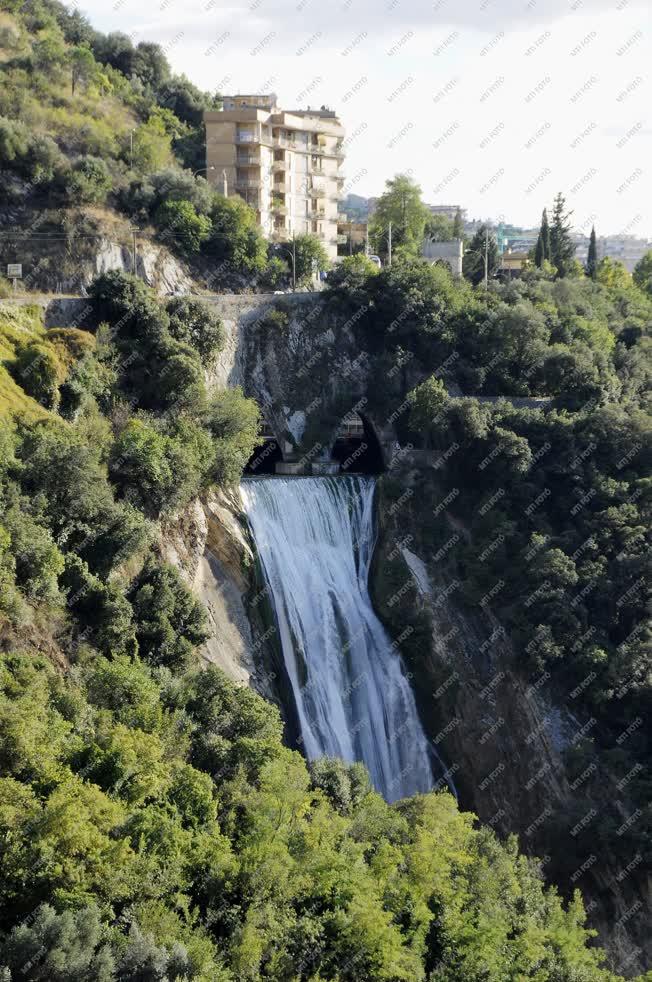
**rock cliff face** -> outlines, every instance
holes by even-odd
[[[32,292],[82,294],[98,274],[115,269],[133,273],[133,243],[130,223],[124,216],[112,211],[90,207],[78,210],[32,212],[28,209],[17,207],[0,219],[0,226],[5,229],[4,241],[0,241],[0,265],[18,259],[23,264],[23,282]],[[190,292],[193,288],[193,281],[181,262],[164,246],[154,239],[151,232],[143,231],[137,239],[137,274],[161,295],[176,292]],[[58,238],[19,238],[14,243],[9,236],[13,229],[23,227],[58,233]]]
[[[234,681],[250,685],[269,699],[272,695],[264,672],[259,670],[254,657],[256,644],[247,611],[247,598],[253,588],[254,556],[242,524],[241,506],[237,492],[214,491],[208,493],[202,500],[196,499],[179,515],[162,528],[160,547],[163,557],[179,569],[186,582],[206,608],[211,636],[199,652],[202,659],[223,669]]]

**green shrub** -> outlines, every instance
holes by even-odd
[[[238,482],[257,442],[260,423],[260,412],[254,400],[245,398],[240,387],[222,391],[213,396],[207,408],[205,416],[207,426],[214,438],[213,480],[223,486],[232,486]]]
[[[189,201],[165,201],[159,207],[154,216],[154,220],[164,241],[172,248],[176,249],[186,256],[190,256],[198,254],[204,241],[208,239],[212,227],[211,220],[204,215],[200,215]]]
[[[11,540],[11,551],[15,559],[15,568],[16,582],[25,596],[31,600],[58,600],[58,577],[64,569],[64,558],[52,539],[49,531],[38,523],[27,513],[14,506],[5,513],[3,520]]]
[[[171,566],[150,559],[135,582],[129,595],[133,608],[140,656],[150,665],[162,665],[172,669],[178,669],[188,664],[194,648],[205,641],[209,635],[204,610],[182,581],[177,571]]]
[[[208,304],[199,300],[187,297],[179,297],[167,302],[166,309],[170,322],[170,332],[175,339],[191,345],[201,356],[209,364],[224,345],[224,331],[220,320]]]
[[[89,571],[87,564],[77,556],[67,555],[65,562],[65,568],[60,581],[67,592],[67,604],[82,629],[84,636],[101,652],[110,656],[136,654],[138,649],[132,618],[132,607],[116,584],[103,582]]]
[[[222,195],[215,195],[210,214],[212,225],[212,231],[203,251],[213,259],[229,265],[233,271],[248,274],[257,274],[264,270],[267,259],[267,245],[257,225],[255,211],[239,197],[226,198]]]
[[[133,504],[152,516],[181,507],[199,490],[203,479],[201,466],[192,443],[186,445],[182,438],[176,439],[168,435],[141,419],[132,419],[125,427],[112,448],[109,464],[111,478],[125,497]]]
[[[25,391],[47,408],[56,408],[59,401],[59,389],[66,377],[66,368],[56,351],[55,347],[44,342],[34,342],[21,349],[13,366],[14,377]]]

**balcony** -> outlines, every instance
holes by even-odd
[[[297,146],[296,141],[289,140],[286,138],[275,136],[272,141],[273,146],[276,148],[295,149],[303,149]]]
[[[288,209],[286,205],[278,202],[273,202],[271,208],[272,214],[284,216],[288,214]]]
[[[348,234],[338,234],[335,238],[335,242],[339,245],[343,245],[347,244],[348,240]]]
[[[246,178],[236,177],[235,185],[237,189],[260,189],[262,186],[262,180],[259,178]]]
[[[326,197],[326,192],[324,188],[313,187],[308,189],[307,192],[308,196],[312,198],[316,198],[320,199]]]
[[[272,193],[285,194],[290,192],[290,186],[284,182],[275,182],[272,186]]]
[[[287,170],[287,165],[286,161],[275,160],[272,164],[272,172],[277,173]]]
[[[259,155],[249,154],[236,154],[236,166],[255,166],[259,167],[261,163]]]
[[[251,132],[241,131],[236,133],[235,140],[236,144],[243,144],[258,143],[259,139],[258,134]]]

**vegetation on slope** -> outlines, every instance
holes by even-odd
[[[206,393],[201,369],[221,344],[220,326],[198,301],[173,301],[164,309],[137,280],[114,272],[97,280],[90,296],[101,325],[93,338],[81,332],[43,332],[34,322],[21,345],[52,346],[66,372],[44,353],[39,370],[41,416],[23,415],[18,405],[0,421],[0,564],[3,650],[0,669],[0,826],[0,963],[8,979],[284,980],[500,980],[519,977],[574,982],[613,979],[588,941],[579,895],[565,909],[553,890],[545,890],[537,865],[462,814],[448,794],[430,794],[389,807],[371,788],[363,767],[322,760],[308,769],[300,755],[283,747],[279,714],[250,691],[231,684],[215,669],[199,672],[192,651],[206,637],[203,612],[173,569],[162,564],[152,546],[158,521],[209,483],[236,481],[256,441],[258,410],[238,392]],[[64,675],[36,652],[37,624],[50,622],[50,646],[69,667]],[[23,347],[15,343],[6,366],[20,385]],[[3,313],[7,337],[18,330]]]
[[[362,257],[352,257],[331,276],[331,303],[346,313],[375,352],[373,375],[391,380],[385,389],[370,389],[368,409],[377,420],[392,422],[405,443],[430,451],[434,472],[420,475],[413,493],[422,504],[423,523],[412,533],[439,569],[444,563],[461,603],[495,613],[514,643],[519,666],[539,692],[549,691],[574,717],[583,736],[569,745],[566,756],[575,799],[571,812],[550,814],[540,832],[557,881],[566,883],[598,848],[616,870],[626,870],[616,887],[627,890],[650,862],[650,745],[644,721],[651,716],[650,628],[648,619],[651,437],[649,409],[652,306],[643,269],[634,281],[610,283],[578,275],[560,279],[549,270],[532,271],[516,282],[492,285],[488,293],[453,281],[445,270],[409,260],[379,272],[369,270]],[[398,551],[393,575],[397,590],[411,577]],[[475,395],[524,397],[526,405],[473,399]],[[388,480],[386,490],[400,510],[404,485]],[[528,397],[552,397],[546,410],[527,404]],[[447,515],[459,520],[467,535],[454,535]],[[427,378],[404,398],[419,373]],[[469,393],[468,398],[451,398],[448,391]],[[420,645],[418,631],[406,644]],[[397,634],[404,627],[398,606]],[[415,603],[413,590],[404,602]]]
[[[118,223],[106,211],[114,210],[140,228],[140,237],[152,236],[190,264],[191,271],[213,289],[227,283],[231,289],[259,285],[272,289],[289,281],[288,255],[268,247],[257,226],[255,212],[240,198],[227,198],[213,190],[201,172],[205,173],[205,135],[202,112],[220,105],[219,96],[201,92],[185,78],[173,75],[161,46],[144,42],[135,46],[125,34],[100,35],[78,11],[71,12],[57,0],[2,0],[0,7],[0,61],[3,83],[0,93],[0,201],[18,211],[22,228],[16,228],[15,216],[0,237],[0,258],[12,261],[19,252],[30,284],[55,286],[62,274],[52,262],[52,252],[65,246],[82,258],[104,237],[131,247],[128,222]],[[315,267],[327,264],[323,248],[314,235],[297,237],[297,282],[309,282]]]

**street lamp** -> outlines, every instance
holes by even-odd
[[[210,166],[198,169],[199,170],[194,171],[193,176],[195,177],[201,173],[207,172],[209,171],[213,171],[216,169],[214,165],[210,165]]]

